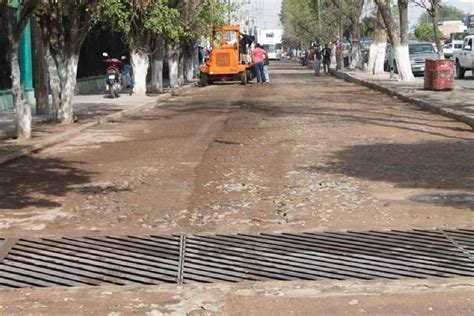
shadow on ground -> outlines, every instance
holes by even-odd
[[[401,188],[413,188],[457,191],[470,193],[474,194],[474,166],[472,157],[474,157],[474,141],[430,141],[421,143],[405,144],[385,144],[381,143],[365,145],[356,145],[333,154],[332,158],[326,166],[316,165],[304,168],[308,171],[341,174],[373,181],[392,183]],[[467,200],[466,204],[473,206],[473,201]],[[439,203],[446,205],[459,203],[448,203]]]
[[[84,184],[89,183],[92,174],[78,167],[80,163],[76,162],[68,162],[58,159],[42,159],[34,157],[29,157],[18,160],[0,166],[0,209],[19,209],[31,206],[36,207],[57,207],[62,204],[55,200],[59,197],[65,196],[67,192],[75,190],[76,185],[83,188]]]

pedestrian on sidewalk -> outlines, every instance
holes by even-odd
[[[253,62],[257,76],[257,83],[262,83],[265,81],[264,72],[264,64],[266,52],[265,51],[259,43],[257,43],[255,48],[252,52],[252,56]]]
[[[124,68],[123,72],[124,72],[125,81],[126,89],[129,90],[133,89],[134,84],[133,75],[133,68],[130,64],[129,60],[127,59],[125,62]]]
[[[265,53],[264,68],[264,81],[268,83],[270,82],[269,71],[268,69],[270,61],[269,60],[268,53]]]
[[[330,49],[328,44],[325,44],[325,48],[324,48],[322,53],[323,61],[324,74],[328,74],[329,72],[330,65],[331,61],[331,49]]]
[[[320,76],[320,71],[322,59],[322,55],[321,50],[319,44],[317,44],[315,48],[314,54],[315,68],[315,76]]]

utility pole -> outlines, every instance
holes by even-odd
[[[34,103],[31,93],[33,89],[32,60],[32,55],[31,48],[32,50],[31,35],[31,24],[32,23],[28,22],[24,29],[22,34],[20,38],[19,49],[19,58],[20,68],[21,80],[24,86],[27,97],[27,99],[30,104]],[[17,9],[17,13],[19,17],[22,8],[22,4],[21,6],[20,0],[12,0],[12,6]]]

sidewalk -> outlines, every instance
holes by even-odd
[[[74,112],[78,122],[70,125],[64,125],[53,123],[47,116],[41,115],[33,115],[32,138],[26,141],[19,141],[12,139],[15,135],[14,116],[13,110],[7,111],[0,111],[0,164],[56,144],[63,141],[85,129],[98,125],[147,108],[156,106],[159,102],[171,97],[171,93],[164,93],[164,94],[152,96],[132,96],[125,94],[116,99],[110,99],[105,94],[85,95],[76,95],[73,100]],[[183,91],[192,87],[195,83],[189,83],[182,87]]]
[[[423,77],[416,77],[414,81],[409,83],[389,79],[389,74],[373,75],[369,73],[358,71],[342,71],[331,69],[331,73],[337,77],[347,81],[363,85],[386,94],[395,96],[403,101],[414,104],[424,109],[456,120],[464,123],[470,126],[474,129],[474,77],[468,77],[464,80],[455,80],[455,89],[451,91],[442,91],[436,92],[423,89]]]

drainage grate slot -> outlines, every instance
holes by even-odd
[[[77,238],[0,240],[0,287],[14,288],[33,287],[117,285],[170,283],[262,281],[269,280],[369,279],[382,278],[388,279],[469,276],[474,276],[474,229],[448,229],[442,230],[382,231],[266,234],[254,235],[248,234],[199,236],[92,236]]]

